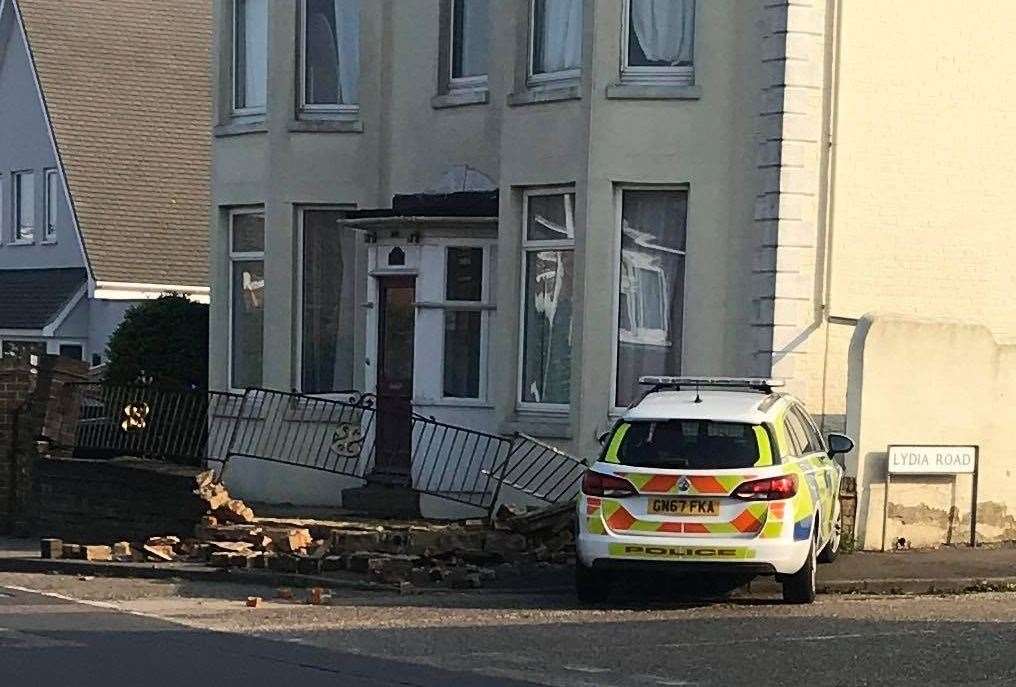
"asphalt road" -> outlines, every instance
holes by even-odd
[[[159,687],[201,685],[258,687],[265,685],[376,687],[398,685],[417,685],[429,687],[460,687],[527,684],[378,659],[356,656],[344,652],[245,636],[187,628],[173,623],[0,587],[0,685],[7,687]]]
[[[274,590],[228,585],[67,578],[63,576],[0,575],[0,583],[40,589],[115,606],[119,611],[0,588],[0,687],[160,685],[344,685],[470,686],[539,684],[566,687],[676,685],[873,685],[1016,684],[1016,594],[999,593],[944,597],[821,597],[814,606],[790,607],[762,598],[718,602],[630,598],[596,609],[579,608],[568,595],[442,593],[405,597],[364,592],[337,596],[326,607],[271,600]],[[260,609],[245,609],[241,599],[250,592],[268,598]]]

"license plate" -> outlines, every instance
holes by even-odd
[[[715,499],[664,498],[652,498],[648,508],[651,514],[682,516],[700,516],[715,517],[719,516],[720,502]]]

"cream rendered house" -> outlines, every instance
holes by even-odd
[[[875,7],[841,0],[780,2],[748,0],[220,0],[216,3],[215,94],[212,232],[212,385],[223,390],[257,386],[335,396],[352,389],[371,391],[438,419],[495,433],[523,432],[589,458],[598,451],[597,436],[636,395],[640,374],[768,374],[784,378],[830,431],[846,426],[847,349],[857,318],[874,309],[979,318],[1003,334],[1015,331],[1012,271],[1003,267],[1009,212],[1004,194],[985,205],[978,172],[995,181],[1012,166],[1009,105],[989,87],[1006,80],[1012,60],[1001,41],[983,41],[979,32],[1012,23],[1008,4],[994,4],[961,16],[944,0],[923,3],[918,15],[905,2]],[[339,503],[344,482],[277,466],[251,465],[244,489],[257,498]],[[956,250],[985,266],[972,284],[940,278]],[[962,123],[962,146],[942,123],[944,116]]]

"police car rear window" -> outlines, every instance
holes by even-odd
[[[670,420],[655,422],[633,422],[619,427],[618,432],[625,431],[619,442],[608,442],[606,453],[616,450],[616,462],[633,467],[651,467],[681,469],[727,469],[753,467],[759,460],[759,445],[754,426],[749,424],[698,420]]]

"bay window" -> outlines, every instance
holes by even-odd
[[[249,114],[263,112],[266,106],[267,82],[268,12],[268,0],[233,0],[233,109],[236,114]]]
[[[481,308],[484,295],[484,249],[480,247],[449,247],[446,251],[446,270],[443,361],[443,398],[477,399],[481,398],[483,346],[484,312]]]
[[[534,81],[574,77],[578,75],[582,60],[583,18],[583,0],[532,0],[531,33],[531,51],[530,74]]]
[[[525,222],[523,240],[523,290],[521,342],[520,406],[533,405],[566,407],[570,400],[572,333],[572,301],[574,270],[574,193],[558,192],[529,192],[525,197]]]
[[[622,76],[623,81],[682,85],[694,83],[693,61],[695,0],[626,0],[625,7]]]
[[[355,233],[341,229],[337,222],[344,216],[340,210],[306,209],[302,211],[301,330],[301,391],[310,394],[346,391],[353,389],[355,309],[356,258]]]
[[[482,86],[487,80],[488,32],[488,18],[489,0],[452,0],[451,63],[451,84],[453,88],[457,87],[464,88]]]
[[[237,389],[261,386],[262,378],[265,279],[264,274],[264,213],[259,210],[235,210],[230,215],[230,260],[231,312],[230,354],[231,387]]]
[[[640,189],[622,189],[619,193],[621,212],[617,328],[616,390],[615,406],[624,408],[637,398],[639,377],[646,375],[677,375],[681,373],[687,204],[687,191],[682,189],[645,190]]]
[[[306,111],[341,112],[355,113],[358,109],[360,68],[359,48],[360,0],[304,0],[302,16],[302,108]]]

